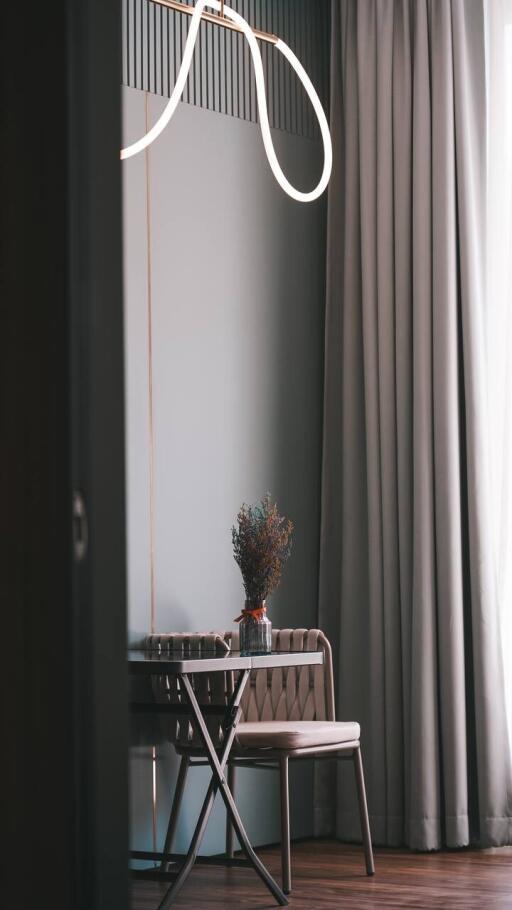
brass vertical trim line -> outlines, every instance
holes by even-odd
[[[148,341],[148,420],[149,442],[149,507],[150,581],[150,629],[152,635],[155,631],[155,556],[154,501],[154,426],[153,403],[153,318],[152,295],[152,247],[151,224],[151,197],[150,150],[146,147],[145,154],[146,188],[146,232],[147,254],[147,319]],[[149,129],[149,93],[145,92],[145,115],[146,133]]]
[[[151,193],[150,150],[146,147],[145,154],[146,194],[146,232],[147,254],[147,318],[148,340],[148,419],[149,441],[149,495],[150,547],[150,629],[152,635],[155,631],[155,579],[154,512],[154,431],[153,408],[153,322],[152,299],[152,246],[151,223]],[[153,852],[157,850],[157,818],[156,805],[157,797],[156,774],[156,748],[152,746],[151,755],[152,779],[152,830]],[[149,93],[145,92],[145,123],[146,133],[149,129]]]

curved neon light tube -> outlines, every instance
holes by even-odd
[[[127,159],[141,152],[153,142],[161,133],[169,122],[173,115],[183,92],[191,64],[202,13],[207,4],[207,0],[197,0],[191,20],[184,51],[182,61],[176,82],[168,102],[161,116],[150,130],[140,140],[121,150],[120,155],[121,159]]]
[[[272,140],[268,116],[262,60],[257,40],[250,26],[244,18],[228,6],[224,5],[224,15],[235,23],[241,30],[247,39],[253,62],[261,133],[268,161],[275,178],[284,191],[297,201],[308,202],[315,200],[323,193],[329,181],[332,168],[332,146],[328,123],[319,98],[313,85],[301,63],[285,42],[279,39],[275,45],[276,49],[284,56],[297,74],[311,102],[318,120],[324,147],[324,162],[323,171],[318,184],[313,190],[306,192],[299,191],[289,182],[281,168],[277,158]],[[161,116],[147,134],[139,140],[121,151],[121,159],[126,159],[145,149],[158,137],[173,116],[184,88],[190,67],[202,13],[206,6],[220,12],[221,6],[220,0],[197,0],[190,26],[181,65],[175,85],[169,100]]]

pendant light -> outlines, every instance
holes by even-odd
[[[184,89],[190,68],[201,19],[231,28],[244,34],[249,46],[254,69],[260,128],[268,161],[275,178],[284,191],[295,200],[302,202],[310,202],[321,196],[329,181],[332,168],[332,144],[327,120],[318,95],[304,68],[296,56],[282,39],[264,32],[254,31],[243,17],[220,0],[198,0],[194,7],[182,4],[176,0],[155,0],[162,5],[192,16],[178,77],[166,107],[152,128],[142,137],[131,145],[121,150],[121,159],[127,159],[146,149],[162,132],[173,116]],[[262,59],[257,39],[269,42],[284,56],[299,78],[311,102],[319,124],[324,150],[324,161],[322,174],[317,185],[313,190],[305,192],[298,190],[290,183],[280,167],[272,140],[268,115]],[[207,6],[222,15],[212,15],[204,11]]]

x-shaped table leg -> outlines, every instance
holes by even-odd
[[[186,693],[197,729],[206,752],[212,771],[212,777],[199,816],[186,858],[177,875],[176,879],[160,904],[158,910],[166,910],[172,904],[187,878],[196,859],[213,806],[217,792],[220,792],[243,850],[248,860],[279,904],[283,906],[288,905],[288,900],[257,855],[251,845],[226,780],[224,772],[230,754],[241,712],[240,703],[244,689],[250,674],[250,670],[242,670],[239,675],[232,697],[227,707],[223,723],[224,736],[221,753],[219,758],[187,674],[180,674],[179,678]]]

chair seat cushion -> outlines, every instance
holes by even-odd
[[[239,749],[280,749],[291,750],[340,744],[359,740],[360,734],[359,724],[354,722],[311,721],[260,721],[258,722],[241,722],[237,729],[236,744]]]

